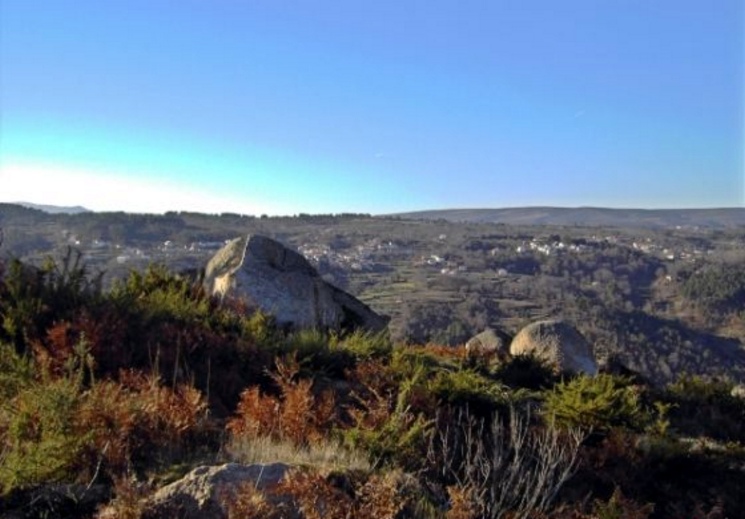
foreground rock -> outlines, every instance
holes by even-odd
[[[194,469],[183,478],[158,490],[148,504],[148,517],[178,517],[182,519],[220,519],[228,517],[225,505],[226,497],[235,492],[242,484],[251,483],[258,491],[276,485],[283,479],[289,467],[283,463],[245,465],[229,463],[218,466],[202,466]]]
[[[510,346],[511,355],[532,354],[552,364],[559,372],[597,374],[598,368],[590,346],[584,337],[571,325],[563,321],[555,320],[547,320],[530,324],[521,330],[515,337]]]
[[[262,310],[274,316],[278,324],[295,328],[342,329],[362,329],[370,331],[380,331],[387,326],[388,318],[379,315],[362,302],[340,289],[324,281],[308,261],[300,254],[269,238],[257,234],[233,240],[217,252],[207,265],[205,273],[205,287],[212,295],[242,297]]]
[[[489,356],[495,356],[500,360],[506,360],[510,355],[509,350],[512,337],[507,333],[499,329],[487,328],[484,331],[474,336],[465,344],[466,354],[468,357]]]

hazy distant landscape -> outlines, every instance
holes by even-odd
[[[693,209],[613,209],[593,207],[567,208],[545,207],[526,207],[524,208],[489,209],[456,209],[403,213],[396,215],[404,218],[433,220],[440,219],[455,222],[484,223],[499,223],[517,225],[559,225],[563,226],[640,228],[661,229],[679,228],[696,229],[715,229],[728,228],[745,225],[745,208]]]

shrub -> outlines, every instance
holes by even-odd
[[[560,383],[551,391],[546,394],[544,405],[544,413],[550,421],[554,420],[563,425],[601,432],[609,430],[614,427],[628,427],[634,429],[641,429],[650,422],[651,418],[648,412],[644,410],[640,402],[640,391],[638,387],[631,385],[628,378],[604,374],[593,377],[583,375],[566,382]]]
[[[81,252],[68,249],[66,254],[58,263],[50,258],[39,268],[28,266],[17,260],[12,261],[9,270],[3,280],[2,298],[0,300],[0,314],[2,318],[2,330],[20,353],[26,351],[30,342],[41,337],[53,322],[61,320],[68,320],[83,307],[93,305],[101,298],[101,275],[90,277],[85,265],[81,261]]]
[[[27,357],[16,352],[14,346],[0,342],[0,401],[7,401],[11,399],[23,389],[28,387],[33,381],[34,372],[31,360]]]
[[[432,423],[420,412],[414,412],[413,405],[420,405],[421,400],[418,396],[421,390],[421,370],[410,379],[401,384],[397,394],[382,395],[374,391],[367,391],[365,398],[358,398],[357,406],[348,409],[355,425],[344,431],[345,442],[353,448],[358,448],[368,453],[374,467],[395,464],[407,468],[419,467],[422,463],[421,454],[425,449],[428,436]]]
[[[745,400],[731,395],[733,384],[727,381],[709,380],[694,376],[685,376],[666,388],[661,397],[671,408],[669,414],[671,427],[680,433],[692,436],[703,435],[723,441],[745,441]]]
[[[552,427],[534,428],[529,427],[530,417],[511,408],[507,418],[495,415],[490,422],[477,418],[467,410],[459,409],[454,416],[446,416],[440,420],[430,442],[427,456],[430,470],[442,480],[457,485],[450,493],[458,496],[458,513],[464,515],[475,509],[478,517],[489,518],[513,517],[526,518],[537,512],[546,511],[562,486],[574,474],[583,435],[575,428],[565,433]]]
[[[79,457],[91,435],[75,429],[75,411],[80,399],[81,389],[79,380],[72,378],[59,378],[21,388],[14,397],[0,402],[0,443],[3,447],[5,457],[0,464],[0,496],[15,490],[24,489],[41,483],[58,482],[68,482],[76,480]]]
[[[356,360],[385,359],[389,358],[393,349],[388,333],[384,332],[374,333],[357,330],[337,342],[337,348],[352,354]]]
[[[471,370],[449,371],[438,371],[428,385],[428,389],[443,403],[454,405],[469,405],[487,409],[493,409],[499,404],[506,402],[506,396],[502,387],[498,384]]]
[[[298,445],[306,445],[310,442],[326,437],[336,420],[336,407],[334,395],[329,391],[313,394],[313,380],[296,378],[300,370],[299,364],[294,356],[287,361],[277,360],[277,372],[271,376],[280,391],[280,397],[261,393],[258,387],[251,387],[243,391],[235,416],[227,423],[227,430],[235,437],[255,438],[259,436],[269,436],[279,439],[287,439]]]
[[[348,369],[354,365],[355,361],[354,355],[349,350],[334,345],[339,340],[321,331],[313,329],[303,329],[290,334],[281,342],[275,355],[287,357],[292,356],[298,361],[304,372],[308,375],[321,375],[333,378],[343,376],[344,370]]]
[[[90,440],[86,446],[85,457],[91,466],[103,461],[108,473],[115,475],[123,474],[131,467],[138,469],[164,464],[183,457],[206,430],[206,403],[201,393],[191,386],[179,385],[173,388],[165,387],[156,376],[128,370],[120,375],[120,382],[104,381],[95,384],[83,394],[75,417],[77,429],[88,431]]]
[[[635,501],[624,496],[618,487],[607,502],[596,500],[593,506],[593,515],[599,519],[648,519],[653,512],[655,507],[654,504],[640,504]]]
[[[238,486],[235,492],[221,496],[222,504],[227,508],[227,515],[228,519],[281,519],[286,517],[282,510],[273,503],[268,500],[264,492],[258,490],[253,482],[247,482]]]

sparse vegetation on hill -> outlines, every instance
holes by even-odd
[[[683,373],[745,381],[745,327],[735,284],[727,282],[745,257],[742,229],[732,225],[711,228],[717,213],[686,212],[686,223],[660,224],[653,227],[601,227],[590,210],[582,221],[560,226],[513,224],[467,223],[349,215],[330,215],[260,218],[232,214],[210,215],[176,211],[163,215],[131,215],[120,213],[51,214],[10,204],[0,204],[0,223],[5,229],[5,253],[41,267],[48,256],[63,257],[69,245],[81,251],[89,273],[102,273],[102,286],[107,289],[127,278],[131,270],[145,271],[152,262],[167,265],[171,271],[197,274],[227,239],[261,233],[301,252],[326,279],[392,319],[389,326],[394,341],[458,345],[492,325],[514,334],[533,321],[558,318],[572,322],[593,346],[600,359],[615,355],[627,366],[658,385],[672,382]],[[630,225],[637,218],[657,218],[658,213],[642,212],[624,219]]]
[[[627,376],[609,375],[560,379],[537,358],[467,358],[462,348],[394,343],[386,335],[357,333],[342,336],[312,331],[280,332],[267,315],[247,312],[240,301],[214,301],[189,279],[157,266],[134,272],[107,291],[71,252],[62,263],[51,262],[39,268],[12,261],[0,280],[0,513],[23,517],[164,517],[163,503],[154,498],[160,488],[198,466],[225,463],[282,462],[289,467],[280,483],[265,488],[246,483],[220,493],[216,505],[229,517],[543,518],[672,517],[693,513],[698,517],[743,517],[745,400],[732,395],[732,383],[693,378],[664,387],[647,386]]]

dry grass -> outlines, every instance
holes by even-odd
[[[314,467],[320,470],[359,470],[367,472],[372,469],[370,463],[365,454],[347,448],[332,440],[322,440],[301,446],[292,441],[283,440],[266,436],[232,438],[226,448],[227,452],[231,460],[245,464],[279,462],[294,466]]]

